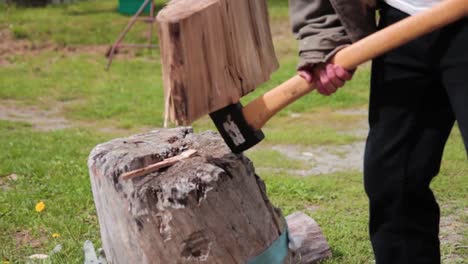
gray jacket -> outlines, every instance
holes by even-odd
[[[298,69],[308,64],[314,64],[326,61],[340,49],[350,44],[371,33],[375,30],[375,18],[376,0],[289,0],[290,8],[290,15],[293,32],[299,41],[299,59]]]

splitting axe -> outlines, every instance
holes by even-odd
[[[232,104],[209,114],[227,144],[234,153],[240,153],[259,143],[265,137],[261,129],[272,116],[296,100],[315,89],[314,85],[308,83],[302,78],[297,75],[255,99],[244,107],[239,103]],[[337,52],[331,62],[349,70],[354,69],[359,65],[421,36],[445,26],[468,15],[468,0],[445,0],[428,10],[400,21],[364,38],[357,42]]]

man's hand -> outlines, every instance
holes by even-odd
[[[298,74],[308,82],[315,84],[316,88],[319,93],[323,95],[328,96],[336,92],[338,88],[342,87],[346,81],[349,81],[353,77],[354,71],[348,71],[339,65],[335,65],[331,63],[324,64],[319,64],[308,67],[307,66],[301,69],[299,69]]]

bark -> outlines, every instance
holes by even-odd
[[[245,156],[232,154],[217,134],[213,132],[194,134],[187,128],[160,130],[123,139],[118,139],[96,146],[90,156],[88,161],[94,198],[100,223],[102,242],[108,260],[112,263],[230,263],[242,263],[264,251],[279,235],[284,230],[285,222],[280,212],[271,205],[265,194],[263,182],[256,176],[252,164]],[[127,181],[120,181],[119,177],[124,172],[144,167],[180,153],[188,148],[196,149],[199,155],[180,162],[161,171]]]

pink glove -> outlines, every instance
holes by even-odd
[[[352,79],[354,71],[348,71],[339,65],[335,65],[331,63],[324,64],[320,64],[314,65],[310,67],[305,67],[299,70],[298,74],[308,82],[310,83],[314,83],[318,92],[323,95],[328,96],[336,92],[338,88],[342,87],[346,81],[348,81]]]

